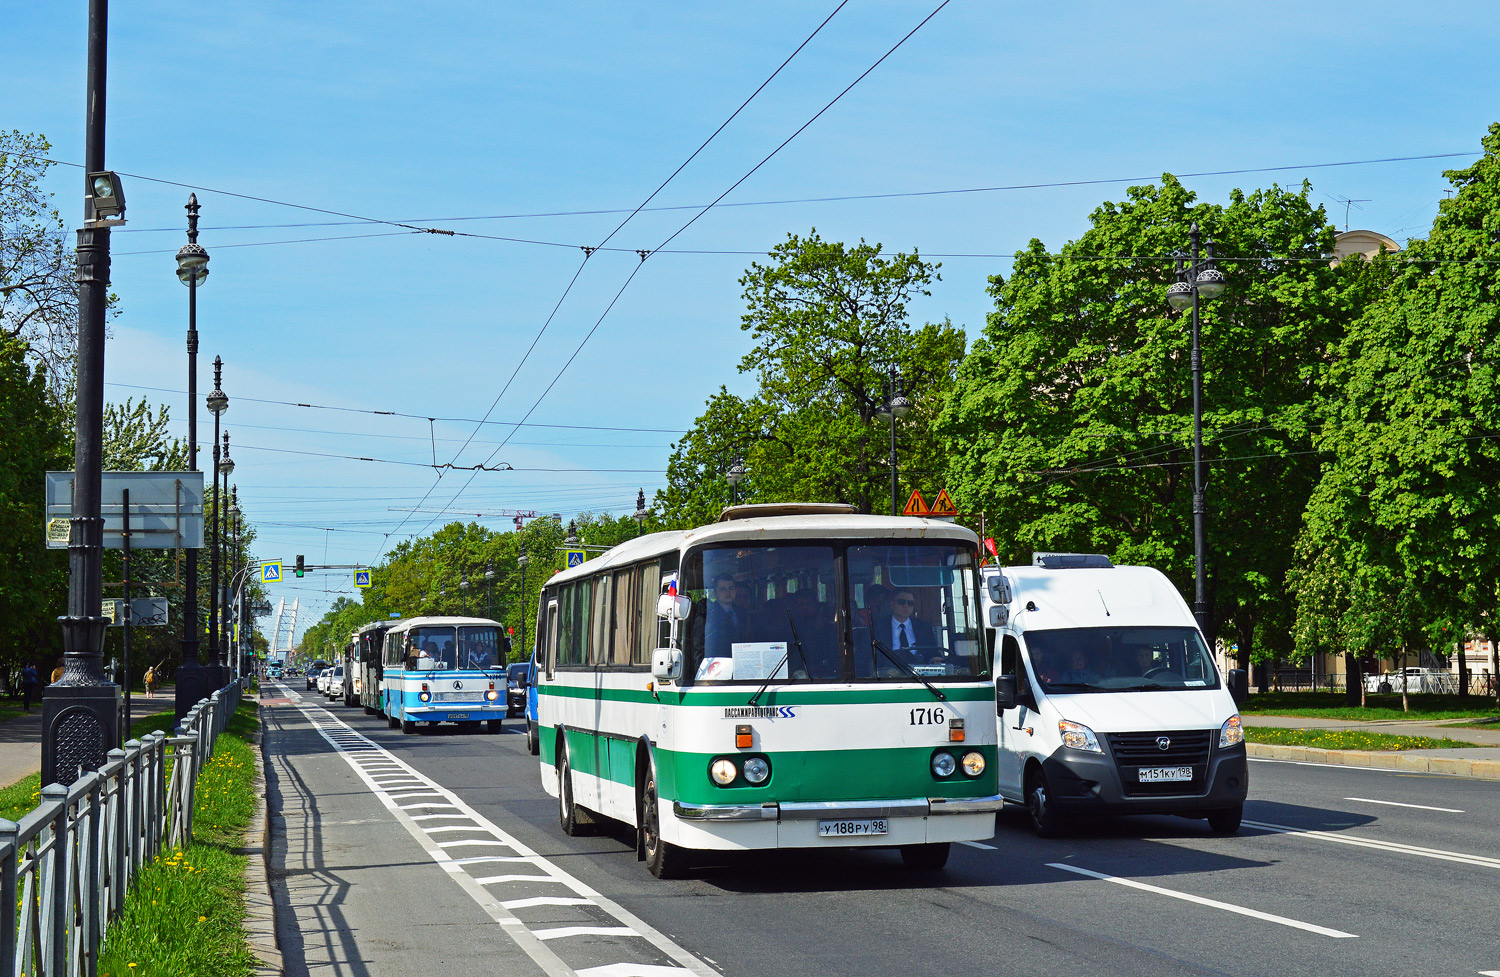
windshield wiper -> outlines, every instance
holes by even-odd
[[[788,608],[787,616],[793,639],[793,645],[788,647],[788,651],[770,672],[765,681],[757,691],[748,701],[749,706],[757,706],[759,699],[770,686],[781,666],[789,663],[790,647],[796,647],[810,678],[811,674],[811,669],[799,638],[797,634],[790,610]]]
[[[1049,682],[1045,684],[1048,691],[1094,690],[1104,691],[1102,688],[1089,683]]]
[[[946,695],[929,681],[926,677],[915,671],[912,666],[899,659],[872,634],[870,638],[872,647],[879,651],[890,661],[918,680],[940,701],[946,701]]]

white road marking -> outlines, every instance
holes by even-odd
[[[1391,774],[1409,777],[1453,777],[1458,775],[1431,772],[1403,770],[1394,768],[1370,767],[1309,761],[1284,760],[1258,757],[1250,757],[1248,761],[1258,763],[1283,764],[1325,768],[1350,771]]]
[[[1358,797],[1346,797],[1345,800],[1406,808],[1416,809],[1447,813],[1465,813],[1463,810],[1382,800]]]
[[[1245,820],[1241,824],[1278,833],[1313,838],[1319,840],[1404,854],[1408,854],[1471,865],[1479,867],[1500,869],[1500,858],[1451,851],[1377,840],[1322,830],[1302,829],[1289,826]]]
[[[1132,888],[1242,915],[1334,938],[1357,938],[1357,935],[1243,907],[1123,878],[1117,877],[1062,863],[1046,863],[1051,867]]]
[[[428,778],[321,707],[302,704],[299,709],[312,725],[343,757],[430,857],[551,977],[719,977],[717,971],[618,904],[537,853],[468,806],[457,795]],[[509,910],[535,906],[594,905],[622,924],[617,927],[584,926],[566,928],[589,934],[623,936],[644,940],[680,966],[650,965],[622,962],[574,972],[537,934],[557,932],[561,929],[534,932]],[[571,897],[544,897],[537,901],[521,899],[503,903],[480,884],[504,878],[476,879],[457,867],[478,861],[527,861],[546,876],[515,876],[516,880],[554,882],[567,886],[575,894]],[[439,843],[431,839],[408,811],[449,807],[474,821],[468,829],[488,834],[491,838]],[[383,773],[373,776],[368,768],[377,755],[384,765],[394,764],[426,789],[402,794],[388,793],[379,780],[389,779]],[[517,855],[453,857],[445,848],[488,844],[511,849]],[[416,796],[442,796],[448,803],[397,804],[398,799]]]
[[[546,875],[541,876],[512,874],[495,876],[475,878],[475,882],[481,885],[498,884],[517,882],[549,882],[566,884],[566,880],[554,878]]]
[[[1477,972],[1483,977],[1500,977],[1500,970],[1493,970],[1489,971],[1485,971]],[[584,972],[580,971],[581,975]]]
[[[988,845],[973,841],[958,841],[959,844],[978,849],[985,850],[999,850],[994,846]]]
[[[636,935],[631,928],[622,926],[569,926],[543,930],[534,930],[534,934],[538,939],[547,940],[583,935]]]
[[[441,832],[460,831],[467,831],[474,830],[475,826],[471,824],[466,824],[462,825],[450,825],[429,827],[421,829],[428,834],[432,834]]]
[[[467,815],[459,814],[429,814],[427,815],[419,815],[411,817],[413,821],[423,821],[437,819],[449,819],[456,818],[468,820]]]

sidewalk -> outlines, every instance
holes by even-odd
[[[1500,780],[1500,723],[1474,728],[1462,725],[1474,720],[1380,720],[1366,721],[1266,715],[1245,715],[1245,726],[1308,730],[1353,730],[1440,739],[1452,739],[1478,744],[1472,747],[1381,751],[1327,750],[1306,747],[1251,743],[1247,745],[1250,756],[1266,759],[1292,760],[1461,776],[1489,780]]]
[[[42,706],[39,699],[30,712],[4,722],[0,722],[0,787],[9,786],[39,771],[41,758]],[[158,689],[153,699],[136,692],[132,697],[132,719],[138,720],[145,716],[169,710],[174,707],[175,686]]]

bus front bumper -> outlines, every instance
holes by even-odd
[[[780,821],[835,820],[915,817],[964,814],[993,813],[1001,808],[1003,801],[999,794],[985,797],[952,799],[942,798],[920,798],[856,802],[768,802],[758,805],[693,805],[674,800],[673,813],[678,819],[688,821]]]

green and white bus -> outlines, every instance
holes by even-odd
[[[979,618],[978,539],[970,530],[937,520],[856,515],[848,505],[733,506],[713,525],[640,537],[553,577],[542,590],[537,627],[540,756],[543,787],[558,799],[563,830],[576,835],[601,815],[637,827],[638,855],[659,878],[681,874],[697,851],[894,846],[911,868],[941,869],[952,842],[990,838],[1000,800],[995,770],[996,724],[991,659]]]

